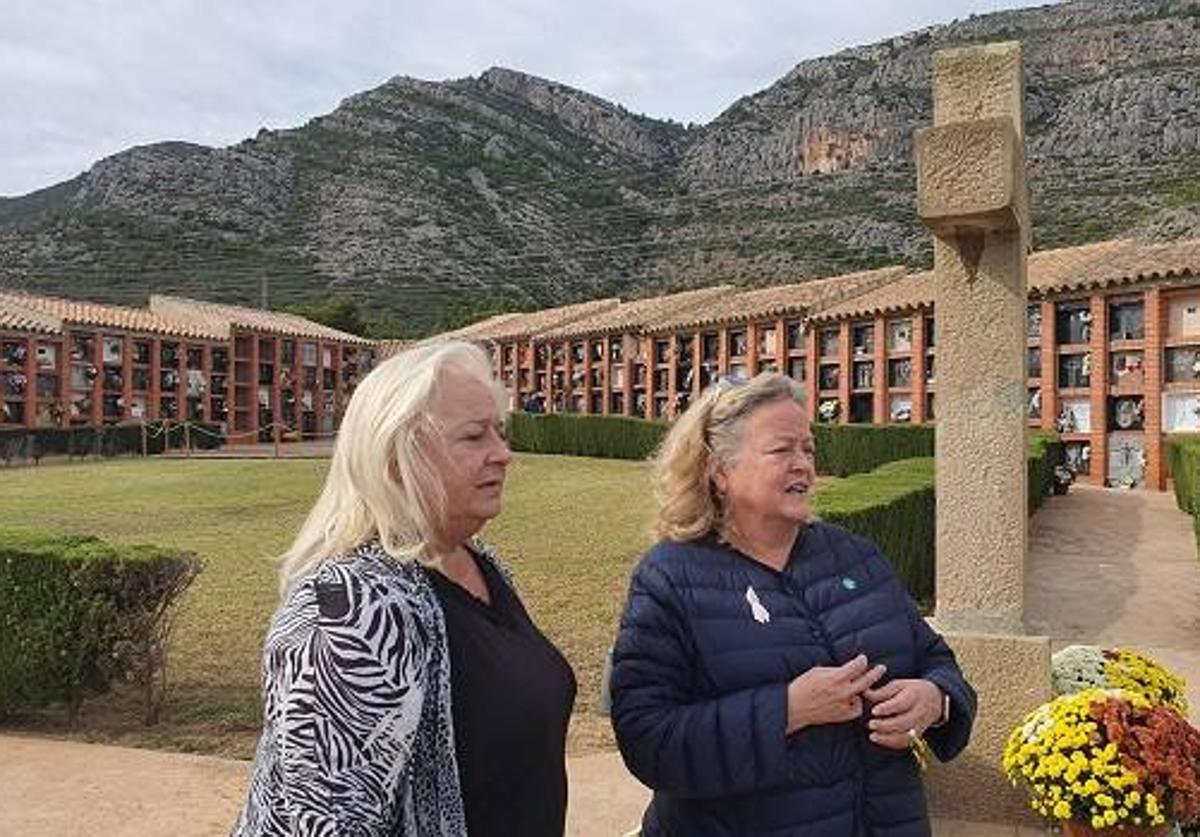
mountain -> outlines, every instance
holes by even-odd
[[[977,16],[801,63],[769,88],[739,100],[707,126],[691,127],[640,116],[581,90],[498,67],[476,78],[431,82],[401,77],[347,99],[335,110],[298,128],[267,132],[225,149],[167,142],[131,149],[101,161],[81,176],[20,198],[0,199],[0,285],[136,304],[155,291],[252,303],[266,296],[275,307],[343,295],[360,301],[375,333],[414,336],[491,313],[617,294],[627,297],[719,282],[772,283],[891,263],[927,264],[929,239],[915,218],[912,131],[931,122],[929,67],[933,50],[967,43],[1018,39],[1023,43],[1027,78],[1027,134],[1038,248],[1124,235],[1163,238],[1200,235],[1200,0],[1123,0],[1069,3]]]

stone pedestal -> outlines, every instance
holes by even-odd
[[[1029,809],[1026,792],[1012,787],[1000,769],[1003,750],[1011,731],[1030,710],[1051,698],[1050,663],[1050,643],[1047,637],[1007,635],[942,630],[943,635],[955,651],[962,669],[978,693],[979,707],[970,745],[958,758],[947,764],[933,763],[925,777],[931,810],[934,817],[1038,826],[1042,821]]]

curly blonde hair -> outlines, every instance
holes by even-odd
[[[789,377],[776,372],[763,372],[751,379],[726,378],[709,387],[676,422],[663,441],[653,460],[655,491],[659,506],[653,530],[656,537],[674,541],[689,541],[722,528],[723,509],[711,478],[717,465],[730,465],[735,462],[741,446],[741,430],[744,420],[760,406],[787,399],[804,406],[806,400],[803,388]]]

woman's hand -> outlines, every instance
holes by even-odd
[[[787,733],[790,734],[806,726],[844,722],[858,719],[862,713],[862,696],[887,672],[884,665],[871,666],[865,655],[860,655],[840,666],[823,666],[813,667],[790,682],[787,689],[788,702]]]
[[[930,681],[921,679],[896,679],[876,689],[869,689],[864,696],[874,704],[869,722],[870,740],[878,745],[894,749],[904,749],[910,746],[910,734],[919,736],[930,726],[942,717],[943,701],[941,690]]]

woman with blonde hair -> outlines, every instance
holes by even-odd
[[[323,491],[282,562],[282,603],[271,624],[264,651],[264,723],[246,804],[233,831],[237,837],[280,835],[561,836],[566,818],[565,733],[575,693],[575,680],[564,658],[534,626],[502,568],[474,535],[498,512],[510,454],[505,437],[504,396],[481,349],[460,341],[414,347],[377,366],[356,389],[346,410]]]
[[[613,655],[611,691],[613,725],[626,766],[655,793],[641,825],[645,837],[665,835],[928,835],[930,828],[915,752],[929,746],[941,759],[953,758],[967,743],[975,711],[975,696],[943,640],[922,619],[882,554],[872,543],[833,525],[811,520],[809,497],[816,479],[811,431],[801,388],[783,374],[765,373],[750,380],[724,380],[705,392],[671,429],[656,459],[659,543],[642,559],[635,572]]]

